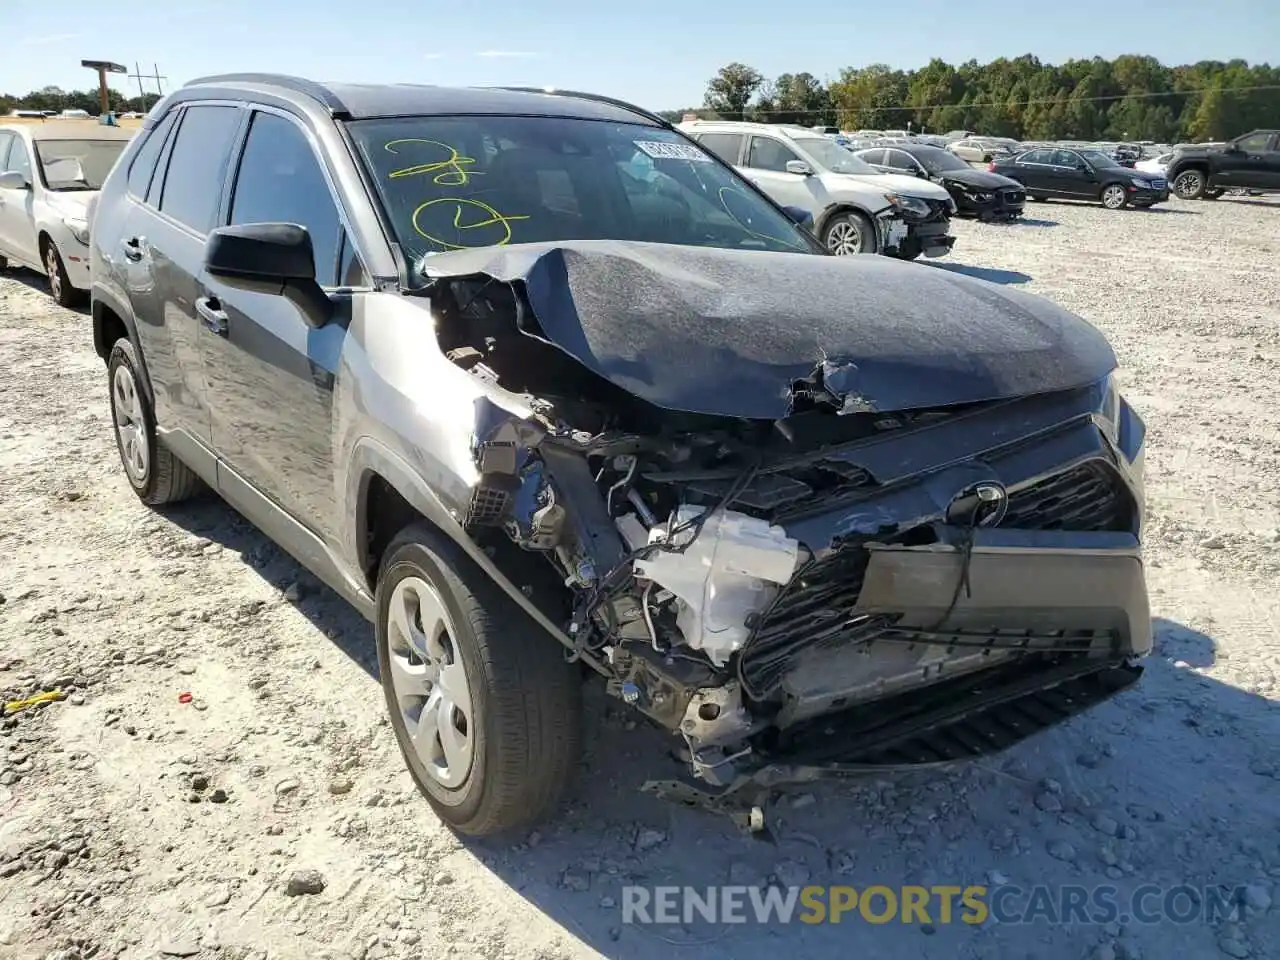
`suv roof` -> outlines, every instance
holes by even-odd
[[[252,92],[286,92],[316,101],[336,118],[353,120],[404,116],[450,114],[478,114],[547,116],[648,123],[669,127],[668,122],[639,106],[605,96],[575,91],[518,87],[455,87],[419,84],[369,84],[320,82],[282,74],[258,73],[231,73],[194,78],[173,94],[173,100],[185,100],[217,90]]]
[[[785,124],[774,124],[746,121],[700,120],[677,124],[681,128],[702,128],[725,127],[736,130],[777,134],[791,138],[812,139],[827,139],[814,128]]]

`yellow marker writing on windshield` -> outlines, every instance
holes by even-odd
[[[511,222],[531,218],[527,215],[510,215],[501,213],[483,201],[472,199],[445,197],[426,201],[415,209],[412,218],[414,229],[424,238],[447,249],[457,250],[488,246],[500,246],[509,243],[513,236]],[[477,242],[460,244],[444,240],[429,233],[419,224],[419,217],[424,211],[441,204],[453,204],[455,208],[452,225],[458,231],[482,230]],[[485,219],[463,223],[464,210],[472,215],[484,215]],[[491,233],[483,232],[484,228],[498,228]],[[500,231],[501,237],[493,239]]]
[[[387,142],[383,148],[394,155],[400,152],[393,148],[398,145],[411,143],[424,144],[436,148],[448,154],[446,159],[417,164],[392,171],[388,175],[391,179],[434,173],[433,182],[442,186],[460,186],[468,183],[472,175],[483,175],[482,171],[470,171],[466,169],[476,163],[474,158],[461,155],[455,148],[443,142],[426,139],[412,138],[406,138]]]

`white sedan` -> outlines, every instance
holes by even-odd
[[[1157,175],[1161,177],[1166,177],[1167,166],[1173,155],[1171,152],[1159,156],[1138,161],[1134,167],[1137,171],[1149,174]]]
[[[90,288],[89,265],[89,206],[134,131],[83,120],[54,121],[0,125],[0,270],[10,264],[28,267],[48,276],[52,297],[62,306],[75,306],[85,303]]]

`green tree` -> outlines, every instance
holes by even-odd
[[[747,108],[752,98],[764,83],[764,78],[757,70],[742,63],[734,62],[725,66],[709,81],[705,97],[705,106],[728,118],[744,120]]]

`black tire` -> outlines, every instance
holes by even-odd
[[[380,675],[392,727],[414,782],[440,818],[461,835],[488,836],[531,825],[551,814],[570,781],[580,753],[581,679],[578,667],[565,661],[563,649],[476,566],[455,543],[424,522],[403,529],[385,551],[376,588],[376,638]],[[391,601],[397,584],[410,577],[422,579],[435,590],[451,621],[450,649],[460,657],[468,684],[474,746],[465,779],[452,790],[430,774],[413,746],[392,679],[389,621]]]
[[[108,359],[108,386],[113,426],[117,447],[126,476],[135,492],[144,503],[154,506],[186,500],[203,491],[204,487],[199,477],[170,451],[156,436],[154,416],[133,345],[129,339],[121,338],[114,343]],[[123,367],[132,381],[142,419],[141,429],[132,433],[136,441],[146,445],[145,469],[137,470],[137,460],[127,453],[126,432],[120,426],[123,417],[132,421],[134,413],[124,409],[125,398],[118,395],[117,380]]]
[[[821,241],[826,249],[836,255],[852,255],[866,253],[873,254],[879,252],[875,229],[869,218],[860,212],[850,211],[833,215],[823,226]],[[855,230],[859,238],[859,250],[851,251],[844,239],[850,229]]]
[[[1207,188],[1207,173],[1195,167],[1179,172],[1172,182],[1173,191],[1175,195],[1184,200],[1197,200],[1203,196]]]
[[[1101,188],[1098,199],[1105,208],[1111,210],[1120,210],[1126,208],[1130,203],[1128,193],[1123,184],[1114,182],[1106,184]]]
[[[0,255],[0,271],[8,270],[8,261],[6,257]]]
[[[87,302],[88,297],[87,293],[72,286],[59,251],[51,240],[46,240],[42,252],[51,294],[55,302],[66,308],[79,308]]]

